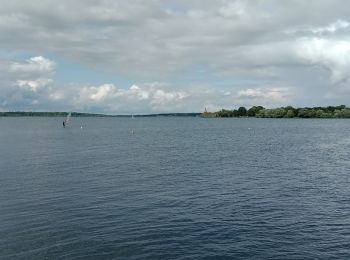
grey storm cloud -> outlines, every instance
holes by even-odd
[[[149,88],[149,83],[139,87],[149,90],[149,110],[160,110],[165,108],[195,110],[205,105],[215,108],[233,104],[252,105],[256,102],[269,105],[289,104],[312,105],[325,103],[344,102],[350,95],[348,85],[350,62],[350,7],[345,0],[312,0],[306,1],[252,0],[248,1],[208,0],[187,0],[113,1],[109,0],[93,1],[88,0],[66,1],[40,0],[26,1],[0,1],[0,51],[10,53],[23,52],[58,56],[68,61],[82,64],[89,68],[134,78],[136,82],[167,82],[165,90],[163,85],[160,90],[169,94],[161,96],[169,103],[155,102],[156,90]],[[113,106],[113,102],[122,95],[114,85],[84,86],[60,87],[58,83],[52,82],[56,61],[47,61],[52,63],[51,71],[45,71],[35,68],[36,74],[45,73],[45,77],[38,75],[31,78],[27,75],[34,72],[27,63],[27,72],[17,65],[17,75],[13,70],[6,76],[0,76],[0,83],[17,81],[17,86],[32,82],[26,90],[42,89],[46,86],[51,85],[50,95],[58,100],[70,89],[74,89],[76,104],[89,106],[91,101],[96,108],[98,100],[109,111],[119,111],[120,107]],[[184,80],[181,87],[172,80],[192,71],[197,66],[205,67],[205,74],[218,81],[205,82],[207,76],[195,83]],[[216,85],[222,80],[243,79],[255,79],[254,85],[236,84],[221,89]],[[2,60],[0,67],[13,68],[22,61]],[[110,95],[109,99],[99,97],[97,93],[106,93]],[[192,98],[197,107],[185,105]],[[132,95],[132,91],[124,89],[123,95]],[[134,102],[148,102],[135,98]]]

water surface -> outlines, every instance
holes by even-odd
[[[350,120],[282,119],[215,119],[164,117],[144,118],[72,118],[70,127],[63,130],[61,118],[0,118],[0,259],[215,259],[311,259],[350,258]]]

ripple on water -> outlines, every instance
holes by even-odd
[[[38,118],[33,124],[25,118],[11,119],[0,118],[1,136],[6,138],[0,139],[0,222],[0,259],[40,259],[44,258],[85,259],[218,259],[248,258],[253,259],[309,259],[350,258],[349,245],[350,241],[349,198],[350,171],[348,142],[350,134],[349,120],[267,120],[255,119],[207,120],[196,118],[139,118],[132,120],[121,118],[76,118],[77,127],[84,123],[84,132],[74,125],[74,119],[69,130],[58,127],[56,118]],[[17,127],[25,121],[26,129]],[[128,129],[134,129],[135,134],[131,136]]]

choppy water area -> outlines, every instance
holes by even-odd
[[[0,259],[213,259],[350,259],[350,120],[254,119],[159,118],[72,118],[69,128],[63,129],[61,118],[0,118]]]

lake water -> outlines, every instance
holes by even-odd
[[[0,118],[0,259],[6,259],[331,259],[335,258],[350,259],[350,120],[254,119],[205,119],[199,118],[157,117],[146,118],[72,118],[70,128],[62,128],[63,118]]]

